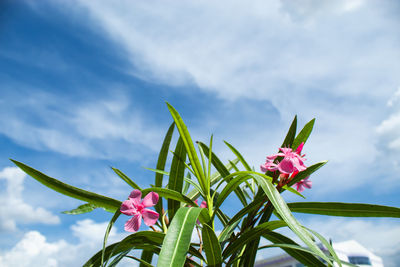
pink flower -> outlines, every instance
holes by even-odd
[[[310,178],[308,177],[300,181],[295,184],[296,188],[297,191],[300,192],[304,191],[304,188],[306,188],[310,189],[312,186],[312,181],[308,180]]]
[[[300,172],[306,169],[306,167],[303,162],[306,160],[303,155],[300,154],[304,144],[302,142],[294,153],[291,148],[279,148],[280,152],[267,157],[265,164],[260,166],[262,172],[273,171],[279,170],[283,174],[290,174],[296,171]],[[274,162],[277,157],[284,157],[279,163]]]
[[[148,226],[154,225],[159,218],[159,214],[152,210],[145,208],[147,207],[151,207],[155,205],[158,201],[159,197],[157,193],[153,192],[148,193],[142,200],[141,197],[142,194],[140,190],[134,189],[130,194],[128,200],[123,202],[120,208],[121,213],[126,215],[133,216],[132,218],[128,220],[125,224],[125,231],[134,232],[138,231],[140,227],[142,218],[143,216],[144,223]]]

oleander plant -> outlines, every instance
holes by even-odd
[[[227,142],[224,142],[232,152],[234,160],[223,163],[212,150],[213,142],[212,135],[209,142],[193,142],[186,125],[177,111],[167,102],[173,121],[166,134],[158,158],[157,165],[148,172],[155,176],[154,184],[146,188],[142,188],[120,170],[113,168],[115,172],[126,184],[127,199],[122,201],[74,187],[44,174],[20,162],[12,160],[19,168],[44,185],[62,194],[86,202],[74,210],[64,213],[75,214],[87,213],[99,207],[113,214],[104,235],[104,243],[99,245],[99,251],[88,260],[82,259],[83,266],[115,266],[124,258],[131,260],[133,265],[148,266],[214,266],[254,266],[258,250],[278,247],[306,266],[356,266],[339,259],[329,241],[316,232],[300,224],[292,213],[301,213],[351,217],[387,217],[400,218],[400,208],[359,203],[321,202],[295,202],[287,203],[281,195],[285,192],[303,198],[302,191],[312,186],[310,176],[324,165],[326,161],[308,165],[302,152],[313,128],[315,119],[311,120],[296,134],[297,118],[295,117],[282,144],[275,154],[268,155],[258,171],[251,167],[237,149]],[[125,230],[132,233],[119,242],[111,244],[106,243],[112,226],[120,216],[125,221]],[[277,231],[287,227],[302,242],[299,244]],[[175,147],[171,146],[173,133],[177,127],[179,134]],[[228,196],[230,201],[238,204],[228,206],[230,216],[223,209]],[[269,245],[260,246],[261,239],[267,239]]]

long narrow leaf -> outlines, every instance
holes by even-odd
[[[235,148],[229,143],[225,141],[224,142],[238,158],[243,165],[247,171],[252,171],[252,170],[249,164],[245,161],[244,157],[240,154],[238,150]]]
[[[260,237],[260,235],[264,235],[263,234],[276,229],[279,228],[287,226],[286,222],[280,221],[271,221],[259,225],[251,229],[244,233],[236,240],[227,247],[223,252],[223,258],[225,259],[228,257],[237,250],[241,248],[243,245],[247,244],[255,239]]]
[[[165,164],[167,159],[169,148],[171,141],[173,133],[175,127],[175,123],[173,122],[170,126],[167,132],[165,137],[159,154],[157,163],[156,168],[158,170],[164,170],[165,168]],[[163,174],[161,173],[156,173],[155,176],[155,187],[162,187],[163,183]],[[162,213],[163,204],[160,200],[155,206],[155,210],[160,214]]]
[[[94,193],[72,186],[64,183],[54,178],[48,176],[20,162],[10,159],[15,164],[26,173],[38,181],[51,189],[60,193],[95,205],[98,207],[102,207],[115,212],[121,205],[121,201],[116,200],[111,198]]]
[[[292,147],[293,150],[296,150],[298,146],[302,143],[306,143],[307,140],[313,129],[314,124],[315,122],[315,118],[314,118],[303,127],[303,128],[296,137],[293,142]]]
[[[167,104],[168,108],[175,122],[185,145],[186,150],[188,154],[189,160],[191,164],[196,175],[196,177],[199,181],[199,183],[204,191],[206,191],[206,179],[202,170],[202,166],[201,165],[191,138],[188,130],[181,117],[177,111],[168,103]]]
[[[316,257],[308,251],[299,251],[299,250],[287,247],[282,247],[283,250],[298,261],[306,266],[325,267],[327,266]],[[279,233],[271,231],[271,232],[266,233],[262,236],[275,244],[279,243],[284,244],[299,246],[298,244],[289,238]]]
[[[210,154],[210,150],[204,143],[200,142],[199,143],[199,144],[207,155],[211,155],[211,160],[212,164],[219,173],[223,179],[230,175],[230,171],[221,161],[212,151]],[[238,197],[242,204],[246,207],[247,203],[245,196],[240,188],[235,188],[235,193]],[[236,163],[241,160],[238,158],[236,162],[230,162],[231,169],[232,168],[234,168]],[[213,184],[213,180],[211,180],[212,186]]]
[[[188,207],[183,207],[178,210],[169,226],[167,233],[164,239],[158,260],[157,266],[162,267],[166,266],[170,266],[179,267],[184,265],[187,253],[189,249],[192,234],[196,221],[199,216],[202,209],[193,207],[187,208]]]
[[[317,163],[310,166],[305,170],[301,172],[300,172],[289,182],[287,186],[289,187],[302,180],[306,178],[323,166],[327,163],[327,161],[324,161]]]
[[[149,250],[143,250],[141,255],[141,259],[143,262],[140,263],[139,267],[144,267],[147,265],[143,263],[144,262],[145,262],[151,265],[152,260],[154,253],[153,251]]]
[[[170,174],[168,184],[168,188],[177,192],[182,193],[183,183],[185,170],[186,150],[182,138],[180,137],[177,143],[174,154],[173,161],[172,159]],[[168,199],[168,211],[169,219],[172,220],[176,212],[180,207],[180,202],[173,199]]]
[[[112,170],[123,180],[129,185],[133,188],[136,189],[141,190],[141,188],[126,175],[121,171],[118,169],[112,167]]]
[[[103,246],[101,260],[101,264],[103,267],[104,261],[105,251],[108,238],[110,232],[115,222],[121,214],[120,210],[117,210],[114,214],[109,223],[106,229],[106,230],[103,241]],[[106,264],[108,260],[109,259],[107,259]]]
[[[142,194],[145,195],[150,192],[154,192],[158,193],[159,196],[167,199],[171,199],[188,204],[194,206],[196,205],[191,199],[181,193],[178,192],[170,189],[153,187],[151,188],[149,188],[142,190]]]
[[[90,203],[87,203],[79,206],[75,209],[69,211],[65,211],[61,213],[67,214],[74,215],[86,213],[90,212],[97,208],[96,206]]]
[[[204,250],[206,254],[207,261],[207,265],[210,266],[220,266],[222,265],[222,261],[221,248],[219,241],[211,227],[210,227],[206,224],[204,224],[202,230],[202,237],[204,245]]]
[[[400,218],[400,208],[387,206],[368,204],[352,203],[330,202],[295,202],[291,203],[288,203],[288,206],[292,212],[296,212],[303,213],[325,215],[333,216],[354,217],[387,217]]]
[[[105,258],[110,258],[122,252],[138,247],[145,248],[149,248],[155,245],[161,245],[165,236],[164,233],[149,231],[142,231],[130,235],[119,242],[110,245],[106,247],[104,255]],[[87,261],[83,266],[86,267],[97,267],[101,265],[102,251],[104,250],[100,250]]]
[[[306,228],[306,229],[319,239],[321,242],[328,250],[333,259],[336,261],[339,266],[340,267],[342,266],[339,258],[331,244],[320,234],[315,231],[314,231],[310,229]]]
[[[296,115],[293,120],[291,125],[285,138],[281,146],[282,147],[292,147],[292,144],[294,140],[296,135],[297,123],[297,115]]]
[[[253,174],[254,178],[261,187],[265,193],[268,197],[275,209],[282,218],[288,225],[291,230],[313,251],[318,254],[318,255],[329,263],[332,263],[313,241],[310,236],[310,234],[303,229],[299,222],[295,219],[287,205],[279,193],[269,180],[265,179],[261,175]]]
[[[213,174],[211,177],[211,186],[215,185],[217,183],[221,180],[222,176],[221,175],[218,171],[214,173]],[[192,190],[186,195],[191,199],[196,199],[200,194],[196,188]],[[226,164],[225,167],[228,171],[232,170],[233,166],[230,162],[229,164]],[[236,159],[232,161],[232,163],[237,164],[239,161],[240,160],[236,158]],[[214,154],[213,159],[216,157]],[[223,165],[222,162],[221,164]],[[214,166],[215,168],[215,165]]]

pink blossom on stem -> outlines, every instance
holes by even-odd
[[[145,208],[154,206],[158,201],[159,197],[157,193],[153,192],[148,193],[142,200],[141,197],[142,194],[140,190],[134,189],[130,194],[128,200],[124,200],[120,208],[121,213],[126,215],[133,216],[132,218],[128,220],[125,224],[125,231],[134,232],[138,231],[140,227],[142,218],[143,218],[144,222],[147,226],[151,226],[155,224],[159,217],[158,213],[152,210]]]
[[[300,154],[303,147],[303,143],[301,143],[294,153],[291,148],[279,148],[280,152],[267,157],[265,164],[260,166],[262,172],[273,171],[279,170],[283,174],[290,174],[296,171],[300,172],[306,169],[304,162],[306,160],[303,155]],[[277,157],[284,157],[279,163],[274,162]]]
[[[306,188],[310,189],[312,186],[312,181],[308,180],[310,178],[308,177],[300,181],[295,184],[296,188],[297,191],[300,192],[304,191],[304,188]]]

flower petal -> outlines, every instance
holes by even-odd
[[[134,205],[137,205],[141,203],[141,196],[142,194],[140,190],[134,189],[136,190],[134,190],[130,193],[129,198],[130,199],[133,201]]]
[[[144,206],[145,207],[151,207],[158,203],[159,197],[159,195],[158,194],[154,192],[150,192],[144,197],[142,203]]]
[[[147,226],[149,226],[154,225],[157,221],[159,217],[159,214],[156,212],[152,210],[148,209],[143,209],[142,214],[144,222]]]
[[[134,206],[134,204],[131,199],[130,199],[123,201],[120,208],[121,213],[125,214],[130,216],[135,215],[137,210],[136,209]]]
[[[297,147],[296,152],[296,153],[300,155],[304,145],[304,142],[303,142]]]
[[[137,232],[139,230],[141,223],[142,216],[139,214],[137,215],[135,215],[129,220],[125,223],[125,228],[124,226],[125,231],[132,232]]]
[[[296,190],[299,192],[303,192],[304,190],[303,183],[302,182],[298,182],[297,184],[296,182]]]
[[[294,165],[292,161],[292,160],[284,158],[278,165],[278,168],[281,173],[289,174],[293,172],[294,170]]]

